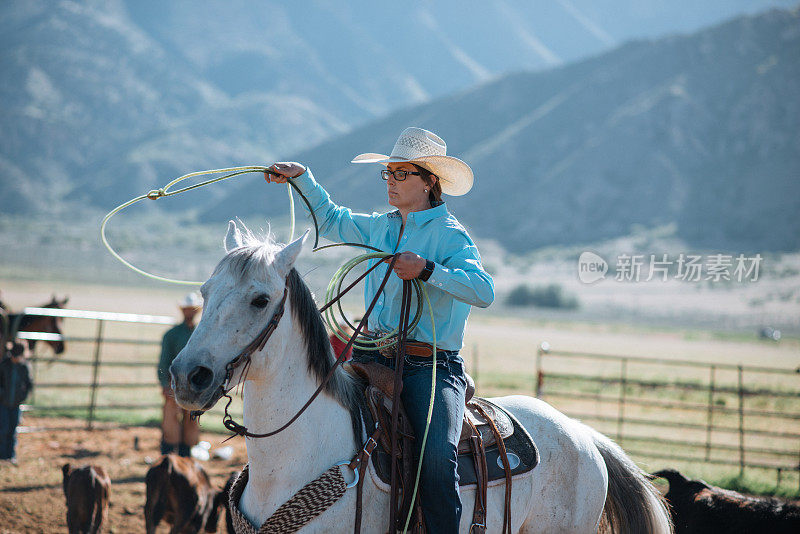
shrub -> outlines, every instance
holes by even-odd
[[[523,284],[514,288],[509,294],[506,300],[507,305],[520,307],[527,306],[562,309],[577,309],[579,305],[577,298],[571,295],[566,294],[558,284],[554,284],[532,287]]]

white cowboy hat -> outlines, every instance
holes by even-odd
[[[446,142],[430,131],[415,127],[409,127],[404,130],[398,138],[390,155],[371,153],[360,154],[353,159],[351,163],[379,163],[385,165],[394,162],[407,162],[417,164],[439,177],[443,194],[458,196],[466,194],[473,186],[474,177],[471,168],[463,161],[457,158],[446,155]]]
[[[202,307],[203,303],[203,299],[198,292],[191,292],[184,297],[179,303],[179,307],[184,308],[197,308]]]

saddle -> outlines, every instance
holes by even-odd
[[[477,485],[471,532],[484,533],[486,523],[486,496],[489,481],[505,479],[506,491],[503,532],[510,531],[510,501],[512,476],[530,471],[538,464],[538,452],[531,437],[512,415],[484,398],[474,397],[474,383],[469,375],[464,416],[458,448],[458,464],[459,486]],[[365,382],[365,421],[368,430],[377,428],[378,444],[371,456],[376,473],[384,483],[389,484],[391,477],[391,413],[394,394],[394,370],[377,363],[350,362],[350,369]],[[398,448],[395,452],[400,467],[399,480],[399,509],[397,530],[402,530],[409,510],[413,505],[411,532],[421,533],[425,532],[418,496],[411,504],[417,464],[413,452],[413,442],[416,438],[401,403],[398,421]]]

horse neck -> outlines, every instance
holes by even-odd
[[[246,442],[250,475],[246,495],[251,503],[261,503],[262,512],[268,510],[271,502],[278,505],[305,484],[315,479],[337,462],[351,459],[355,452],[350,415],[347,409],[324,391],[314,401],[302,415],[284,431],[266,438],[248,438]],[[308,371],[306,347],[298,329],[293,326],[287,328],[278,339],[271,339],[263,353],[256,357],[281,358],[278,371],[270,374],[264,379],[246,381],[244,389],[244,423],[252,433],[264,433],[282,426],[300,409],[316,390],[319,384]],[[253,515],[261,515],[255,510],[249,509]]]

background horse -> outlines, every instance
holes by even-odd
[[[315,391],[335,362],[322,320],[312,296],[293,266],[306,236],[282,248],[238,229],[231,221],[225,241],[226,255],[201,289],[205,300],[204,315],[187,344],[172,364],[171,371],[176,400],[187,410],[208,410],[222,396],[222,388],[244,379],[244,423],[254,434],[272,431],[290,419]],[[524,395],[490,399],[513,414],[536,440],[542,460],[534,470],[514,477],[512,500],[512,531],[526,533],[589,532],[671,533],[669,518],[661,496],[632,461],[611,440],[578,421],[569,418],[544,402]],[[286,430],[268,438],[246,439],[250,476],[237,507],[258,528],[281,505],[305,485],[340,462],[352,459],[365,439],[358,406],[359,382],[339,368],[311,406]],[[362,532],[387,532],[390,490],[378,478],[371,465],[364,472]],[[353,488],[303,528],[302,532],[353,532],[356,492]],[[256,337],[272,317],[286,290],[288,294],[286,311],[263,349],[254,353],[245,375],[239,366],[233,373],[230,383],[226,383],[226,365]],[[503,480],[489,484],[487,532],[501,532],[504,497]],[[462,510],[461,531],[468,532],[471,520],[475,486],[461,487]]]
[[[13,314],[4,309],[1,313],[5,315],[0,320],[2,331],[0,335],[2,339],[2,343],[4,347],[6,342],[16,340],[18,332],[28,332],[49,333],[61,335],[61,318],[57,317],[25,314]],[[53,294],[51,301],[38,307],[44,308],[63,309],[69,300],[68,296],[59,301]],[[62,354],[65,349],[65,344],[62,338],[57,340],[46,340],[45,342],[53,348],[55,354]],[[37,340],[28,340],[29,348],[33,350]]]

